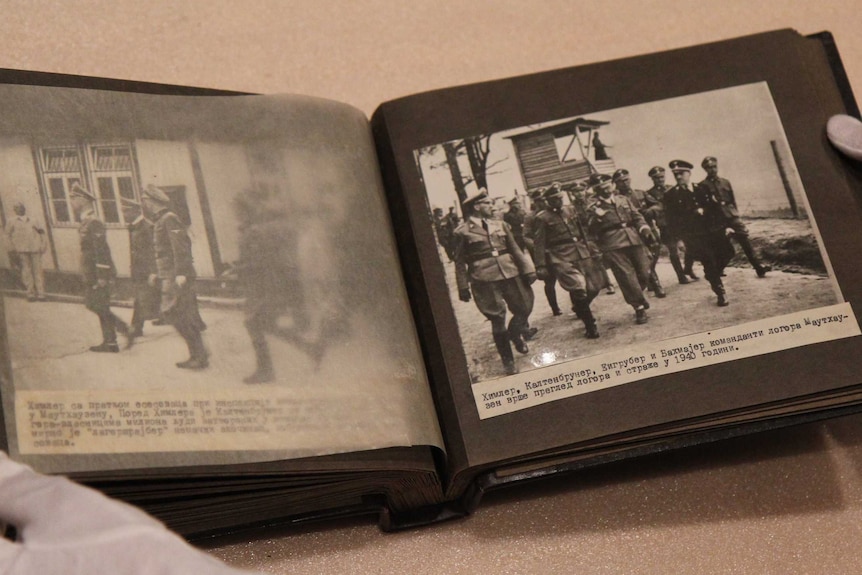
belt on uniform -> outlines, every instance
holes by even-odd
[[[578,242],[573,238],[562,238],[564,239],[559,239],[548,243],[548,247],[555,247],[563,245],[575,244]]]
[[[628,228],[633,226],[629,223],[625,222],[620,222],[620,223],[609,225],[601,228],[600,232],[604,232]]]
[[[495,257],[491,252],[487,252],[470,257],[467,258],[467,263],[470,264],[474,263],[478,261]],[[497,256],[506,254],[510,253],[508,249],[497,250]]]

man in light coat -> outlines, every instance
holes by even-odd
[[[44,274],[41,259],[47,245],[45,231],[41,226],[26,215],[26,207],[19,202],[12,207],[16,216],[7,223],[6,230],[9,249],[12,255],[13,259],[17,259],[20,270],[21,280],[25,287],[28,301],[41,301],[45,300]]]

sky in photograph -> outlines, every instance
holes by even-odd
[[[720,175],[732,181],[739,206],[743,213],[753,210],[768,210],[789,206],[770,142],[776,140],[785,160],[792,186],[798,198],[802,189],[795,170],[783,130],[767,84],[762,82],[609,110],[585,114],[581,117],[610,123],[600,129],[600,135],[617,167],[630,170],[634,188],[647,189],[653,185],[647,173],[654,164],[666,167],[671,159],[685,159],[694,165],[692,181],[700,181],[706,176],[699,163],[706,156],[716,156],[719,161]],[[488,185],[491,196],[507,199],[526,192],[512,144],[506,137],[572,119],[560,118],[543,123],[500,132],[493,135],[490,142]],[[457,205],[453,182],[442,151],[439,147],[434,154],[421,156],[420,163],[431,207],[445,207]],[[464,157],[460,163],[463,175],[471,173]],[[468,194],[476,190],[475,183],[468,184]],[[673,184],[672,175],[668,172],[667,182]]]

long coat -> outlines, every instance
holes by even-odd
[[[100,279],[108,281],[113,280],[116,276],[116,270],[107,240],[105,225],[93,212],[83,214],[79,230],[81,253],[81,271],[86,285],[92,287]]]
[[[130,243],[130,276],[135,283],[146,282],[151,274],[157,274],[156,259],[154,245],[154,225],[144,218],[140,218],[129,225]]]
[[[668,226],[673,237],[682,239],[686,246],[687,252],[697,259],[714,258],[719,268],[723,268],[733,256],[734,250],[725,232],[727,221],[719,203],[709,190],[699,185],[694,185],[692,190],[678,184],[666,192],[664,199],[665,212]]]

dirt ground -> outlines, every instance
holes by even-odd
[[[650,307],[648,324],[635,325],[633,308],[625,303],[619,290],[612,296],[601,292],[591,304],[601,336],[593,341],[585,338],[583,325],[570,310],[568,294],[557,285],[557,297],[564,315],[552,316],[541,282],[534,283],[535,304],[529,323],[540,330],[529,344],[530,352],[524,355],[514,352],[519,370],[524,372],[543,364],[538,358],[554,353],[558,362],[571,360],[637,344],[707,331],[760,319],[833,304],[838,302],[833,283],[827,276],[807,220],[763,219],[746,220],[755,250],[775,269],[764,278],[758,278],[737,245],[737,255],[726,270],[724,281],[730,305],[722,308],[716,306],[716,298],[697,263],[694,268],[701,280],[680,286],[665,254],[660,258],[656,270],[668,296],[660,300],[647,292]],[[503,376],[502,365],[491,337],[490,324],[479,312],[473,302],[465,303],[458,300],[454,279],[454,265],[446,263],[447,277],[463,344],[470,362],[470,372],[474,383]]]

